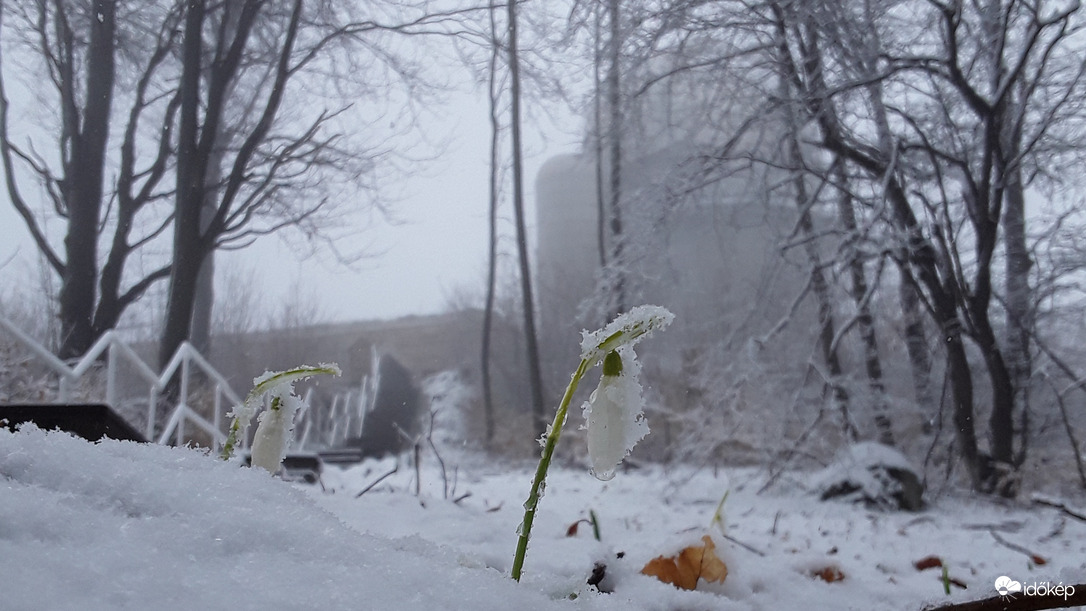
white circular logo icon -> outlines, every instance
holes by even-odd
[[[1010,577],[1004,576],[1000,576],[995,581],[994,586],[997,592],[1002,596],[1006,596],[1012,593],[1020,593],[1022,590],[1022,586],[1020,582],[1012,580]]]

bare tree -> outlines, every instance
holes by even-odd
[[[523,319],[532,401],[533,428],[537,436],[544,432],[547,421],[545,413],[544,393],[534,309],[534,304],[525,219],[523,189],[523,150],[521,140],[521,80],[517,33],[518,22],[516,0],[509,0],[507,4],[507,36],[510,89],[510,126],[511,130],[513,203],[519,264]]]
[[[196,283],[202,262],[214,248],[244,246],[260,236],[288,227],[302,226],[307,236],[322,237],[331,201],[346,195],[328,190],[329,175],[351,182],[374,170],[374,159],[382,150],[350,150],[344,143],[345,135],[334,127],[350,102],[304,104],[307,78],[320,78],[337,92],[348,86],[361,94],[370,94],[398,79],[414,92],[421,82],[421,66],[382,47],[388,36],[448,34],[464,16],[479,10],[476,6],[434,13],[425,6],[392,5],[402,21],[353,20],[352,11],[331,0],[313,3],[260,0],[214,4],[201,0],[188,0],[186,6],[180,69],[177,183],[170,299],[160,347],[160,360],[165,361],[190,334]],[[225,150],[213,215],[202,224],[201,207],[210,191],[207,179],[216,147]],[[381,73],[365,73],[363,58],[381,69]],[[281,112],[287,99],[295,101],[288,116]],[[367,76],[382,80],[379,85],[365,82]]]
[[[835,341],[836,327],[834,312],[834,300],[831,294],[831,287],[826,277],[826,270],[817,242],[816,232],[812,218],[812,209],[818,198],[818,189],[811,194],[807,184],[808,177],[802,152],[803,138],[801,134],[806,114],[804,109],[793,106],[787,110],[787,131],[784,155],[784,166],[792,171],[792,194],[799,215],[796,227],[797,239],[803,246],[810,269],[809,285],[817,303],[818,313],[818,343],[828,375],[825,386],[829,391],[834,405],[841,418],[842,429],[849,440],[858,439],[858,432],[850,412],[850,395],[843,382],[844,371]],[[787,87],[787,79],[781,78],[782,86]],[[790,97],[786,94],[781,97],[786,100]]]
[[[0,73],[0,148],[9,199],[22,218],[39,251],[60,278],[59,313],[61,324],[60,357],[81,355],[98,336],[114,326],[126,308],[141,297],[154,282],[166,276],[168,267],[160,267],[131,280],[128,257],[159,235],[169,221],[138,222],[139,214],[165,195],[162,180],[168,170],[175,99],[156,85],[176,38],[177,13],[159,3],[133,4],[118,0],[38,1],[0,6],[0,16],[11,16],[16,22],[7,30],[18,32],[18,49],[26,51],[48,76],[37,95],[54,100],[58,118],[44,127],[51,141],[29,137],[24,146],[11,131],[7,82]],[[21,170],[27,170],[42,186],[50,208],[44,214],[27,196]],[[45,220],[55,214],[66,221],[63,253],[54,247],[45,229]],[[122,134],[113,155],[115,180],[107,184],[106,173],[111,157],[109,146],[111,128],[119,127]],[[161,144],[141,154],[143,131],[147,122],[154,123],[149,129],[161,133]],[[102,263],[100,239],[109,244]],[[113,105],[118,99],[128,105],[122,109]],[[125,89],[118,93],[118,80]]]
[[[488,13],[491,44],[487,67],[488,107],[491,133],[488,193],[488,261],[484,314],[481,343],[481,380],[484,403],[485,445],[489,448],[493,442],[495,427],[493,388],[491,378],[491,353],[497,291],[498,245],[498,213],[500,194],[500,154],[501,128],[500,112],[501,92],[498,67],[502,50],[499,38],[497,6],[492,6]]]
[[[829,35],[826,25],[842,15],[822,4],[771,3],[780,39],[790,46],[786,59],[793,80],[821,129],[821,145],[864,172],[888,203],[887,221],[902,238],[901,261],[906,278],[924,291],[928,307],[944,336],[959,447],[977,489],[1013,494],[1016,486],[1011,475],[1022,455],[1015,455],[1014,384],[992,321],[993,260],[1003,221],[1003,206],[1010,170],[1028,160],[1042,146],[1069,95],[1078,89],[1081,71],[1054,84],[1048,73],[1071,35],[1070,19],[1079,7],[1065,8],[1036,2],[1012,5],[1002,19],[998,49],[1004,67],[994,79],[986,61],[989,49],[974,22],[980,18],[974,7],[933,3],[917,24],[930,24],[923,51],[909,49],[909,42],[918,45],[915,32],[903,36],[882,55],[886,67],[877,79],[888,85],[913,87],[914,98],[908,108],[867,97],[875,133],[889,129],[891,115],[899,129],[879,137],[897,143],[891,150],[872,144],[854,119],[843,121],[841,109],[854,96],[869,93],[870,78],[853,79],[846,55],[824,51]],[[975,436],[973,380],[963,342],[967,338],[978,345],[986,366],[992,404],[988,425],[990,455],[980,452]],[[1004,135],[1008,129],[1024,131],[1022,150],[1008,151]],[[1010,104],[1014,91],[1029,92],[1020,104]],[[1058,95],[1039,100],[1039,89]],[[960,232],[957,224],[964,218],[968,232]]]

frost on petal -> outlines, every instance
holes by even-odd
[[[272,407],[262,412],[258,418],[258,425],[251,450],[251,466],[263,468],[273,474],[277,472],[293,439],[294,421],[295,416],[304,406],[304,402],[293,393],[292,381],[285,381],[278,384],[269,391],[272,401]]]
[[[241,404],[235,405],[226,417],[239,421],[243,427],[247,427],[256,413],[260,405],[259,401],[248,399]]]
[[[617,376],[603,376],[597,388],[583,407],[588,448],[592,471],[595,477],[604,481],[612,479],[618,465],[632,450],[636,443],[648,434],[649,428],[643,413],[644,401],[640,384],[637,378],[640,366],[631,347],[625,346],[619,352],[623,361],[623,372]]]
[[[273,410],[269,409],[261,413],[258,420],[259,424],[253,441],[251,453],[251,467],[260,467],[273,474],[277,472],[286,452],[292,430],[292,424],[288,418],[285,410]]]
[[[653,305],[640,305],[621,315],[603,328],[594,332],[582,331],[581,358],[594,363],[599,361],[609,352],[623,346],[631,346],[655,330],[665,328],[673,321],[674,315],[665,308]]]

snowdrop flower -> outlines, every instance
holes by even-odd
[[[288,382],[279,385],[269,392],[271,399],[270,407],[258,416],[258,427],[252,444],[250,462],[252,467],[260,467],[273,474],[277,472],[293,437],[294,417],[303,405],[302,400],[293,394],[292,384]]]
[[[643,412],[644,402],[637,377],[641,369],[632,346],[655,330],[664,328],[673,321],[675,315],[660,306],[640,305],[620,316],[599,331],[582,333],[581,362],[573,374],[559,405],[553,421],[540,441],[543,447],[539,464],[526,502],[524,518],[517,530],[518,540],[510,575],[515,580],[520,580],[531,531],[540,499],[545,486],[545,478],[564,424],[572,398],[581,380],[589,370],[602,362],[604,371],[599,385],[583,408],[593,473],[599,480],[613,479],[616,467],[648,431]]]
[[[608,353],[604,359],[603,370],[599,385],[582,407],[586,423],[582,428],[586,429],[589,455],[594,476],[602,481],[613,479],[617,467],[639,441],[648,434],[649,428],[643,413],[644,400],[641,386],[637,378],[641,367],[631,346],[627,345]]]
[[[229,460],[237,444],[239,435],[243,435],[267,393],[271,399],[270,408],[260,414],[251,454],[251,464],[265,469],[272,473],[277,472],[292,438],[294,417],[305,403],[293,393],[293,383],[320,374],[339,376],[341,371],[337,364],[322,364],[315,366],[302,366],[282,372],[266,372],[254,379],[254,387],[242,404],[234,407],[228,416],[233,418],[229,433],[221,453],[221,459]]]

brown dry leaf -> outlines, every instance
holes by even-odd
[[[823,568],[811,571],[811,575],[828,583],[832,583],[844,580],[846,575],[836,566],[827,566]]]
[[[1030,557],[1033,563],[1038,566],[1042,566],[1047,564],[1047,560],[1041,556],[1033,553]]]
[[[579,525],[584,520],[579,520],[571,524],[567,529],[566,533],[566,537],[575,537],[578,533]]]
[[[642,570],[642,574],[655,577],[665,583],[671,584],[681,589],[690,590],[696,589],[699,578],[711,582],[724,583],[728,572],[727,567],[715,553],[715,545],[709,535],[702,536],[703,545],[685,547],[678,555],[669,557],[659,556],[648,562]]]
[[[938,557],[933,555],[925,557],[913,563],[918,572],[931,568],[942,567],[942,560]]]

